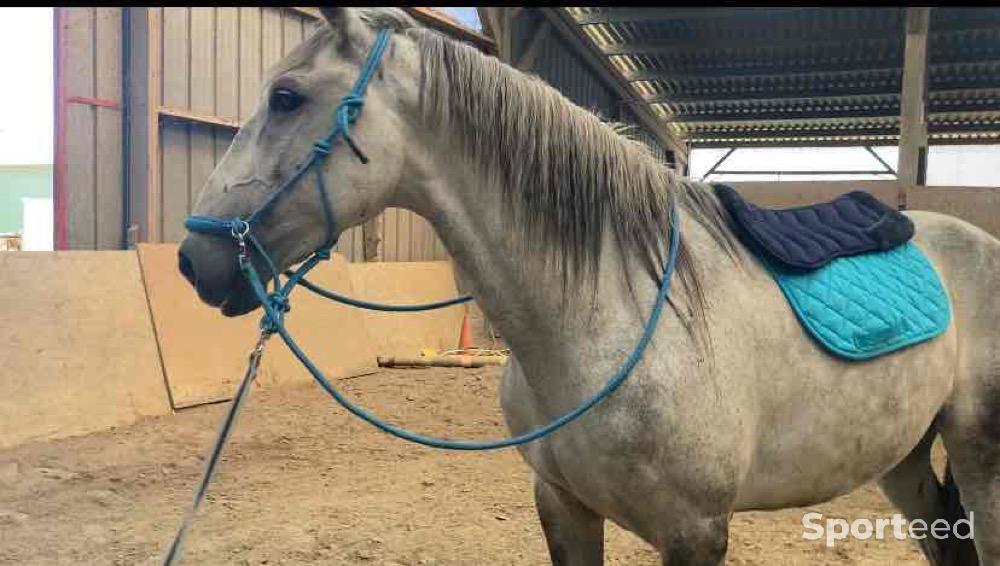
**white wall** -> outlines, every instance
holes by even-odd
[[[49,198],[40,198],[24,197],[22,201],[22,211],[23,227],[21,249],[25,251],[53,251],[53,200]]]
[[[0,164],[53,164],[54,97],[53,8],[5,8],[0,13],[0,66],[7,80],[0,90]]]
[[[929,153],[927,177],[927,186],[979,186],[1000,187],[1000,145],[952,145],[950,146],[932,146]]]
[[[876,159],[862,147],[775,148],[739,148],[720,166],[722,170],[764,171],[769,170],[798,171],[819,170],[877,170],[883,168]],[[1000,187],[1000,145],[948,145],[930,147],[928,161],[927,186],[979,186]],[[795,181],[818,180],[891,180],[891,175],[712,175],[708,181]],[[696,148],[691,151],[689,173],[691,178],[700,179],[728,149],[722,148]],[[899,150],[893,145],[872,148],[887,163],[895,169]]]

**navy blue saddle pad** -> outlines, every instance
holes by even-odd
[[[846,193],[829,202],[787,209],[767,209],[747,202],[731,187],[715,183],[714,189],[731,216],[741,239],[757,253],[788,269],[799,270],[814,270],[827,264],[835,258],[891,249],[910,240],[915,232],[912,220],[865,192],[857,191]]]

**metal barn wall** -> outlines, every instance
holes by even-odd
[[[134,226],[132,241],[176,242],[184,237],[183,220],[190,212],[206,179],[225,153],[241,123],[251,116],[261,98],[262,81],[269,68],[304,39],[316,20],[303,9],[262,7],[130,8],[132,32],[125,47],[132,59],[128,81],[131,118],[129,176],[131,201],[128,222]],[[57,110],[67,116],[57,122],[57,136],[65,139],[65,173],[57,174],[56,204],[66,212],[68,228],[58,249],[118,249],[123,247],[123,207],[122,84],[122,10],[118,8],[58,8],[61,52],[68,56],[57,72],[57,82],[65,83]],[[428,221],[409,211],[390,209],[370,224],[381,243],[369,247],[367,260],[414,261],[449,259]],[[364,231],[359,226],[343,234],[337,249],[352,261],[365,261]]]
[[[55,103],[56,145],[53,183],[55,239],[56,249],[112,249],[121,247],[123,190],[122,183],[121,44],[121,8],[63,8],[56,10],[55,25],[56,90]]]
[[[251,116],[261,97],[260,89],[264,73],[285,54],[301,42],[309,24],[303,15],[281,8],[200,7],[150,8],[150,37],[159,42],[161,76],[159,88],[160,128],[159,194],[157,226],[150,239],[175,243],[184,237],[183,220],[190,212],[204,183],[229,146],[236,128],[207,122],[211,120],[237,125]],[[196,116],[206,120],[191,119]]]
[[[236,127],[200,123],[188,117],[203,116],[238,125],[251,116],[262,96],[261,88],[268,69],[303,40],[314,26],[314,18],[292,8],[160,8],[161,15],[150,20],[158,23],[162,57],[161,107],[160,232],[157,237],[163,241],[179,241],[184,235],[183,220],[190,212],[205,181],[230,144]],[[379,258],[388,261],[415,261],[447,258],[428,222],[408,211],[392,210],[376,221],[381,239]],[[365,260],[362,228],[356,227],[343,234],[337,249],[351,261]]]
[[[159,38],[162,59],[159,185],[159,232],[153,236],[160,241],[175,242],[184,237],[183,220],[190,212],[204,183],[230,144],[237,127],[252,115],[262,96],[261,87],[268,70],[307,36],[315,22],[314,18],[298,10],[286,8],[197,7],[193,8],[153,8],[151,36]],[[448,259],[430,223],[412,212],[392,209],[374,221],[380,241],[377,251],[369,250],[370,258],[388,261],[414,261]],[[364,237],[362,227],[355,227],[342,234],[337,250],[351,261],[365,261]]]

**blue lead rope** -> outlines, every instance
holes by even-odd
[[[281,313],[274,306],[258,274],[250,262],[242,262],[241,268],[253,291],[265,310],[263,325],[274,330],[322,388],[342,406],[353,414],[383,431],[405,440],[435,448],[455,450],[476,451],[490,450],[520,445],[534,441],[549,434],[580,417],[592,407],[609,396],[624,382],[641,359],[654,334],[669,293],[679,246],[679,230],[677,222],[677,211],[671,202],[670,227],[670,246],[657,297],[640,337],[633,350],[618,371],[597,391],[576,408],[545,425],[523,434],[502,439],[479,441],[460,441],[424,436],[391,424],[349,400],[339,390],[335,388],[302,350],[284,325]],[[348,299],[365,309],[364,302]]]

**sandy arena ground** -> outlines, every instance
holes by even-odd
[[[530,471],[513,449],[497,453],[447,453],[414,446],[377,432],[332,404],[318,388],[310,384],[281,390],[254,390],[187,544],[186,564],[338,564],[439,565],[548,564],[543,538],[533,511]],[[152,564],[158,561],[192,495],[205,451],[213,439],[224,405],[213,405],[82,437],[31,444],[0,452],[0,564]],[[492,437],[504,433],[496,395],[499,370],[417,369],[387,371],[342,382],[353,397],[391,419],[424,432],[463,437]],[[801,538],[801,510],[739,514],[732,522],[729,565],[924,564],[915,544],[894,539],[842,542],[832,549]],[[814,509],[826,515],[850,518],[888,516],[895,512],[872,486]],[[659,565],[656,555],[640,540],[611,523],[606,530],[608,564]]]

